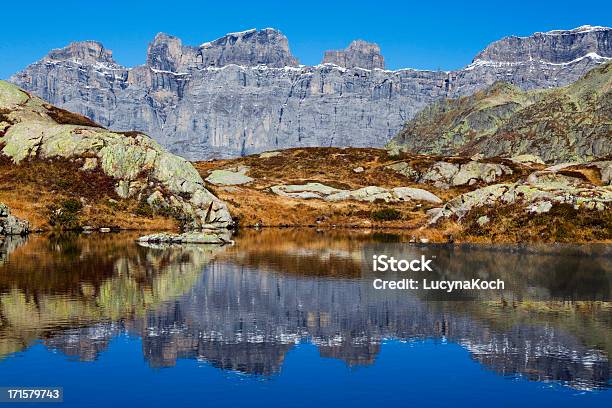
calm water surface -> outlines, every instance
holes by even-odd
[[[400,406],[612,406],[610,387],[612,246],[449,247],[409,245],[398,235],[284,230],[242,231],[234,246],[140,246],[131,234],[106,234],[29,237],[8,239],[0,245],[0,386],[63,386],[64,406],[185,405],[217,406],[373,406],[382,404]],[[430,279],[504,279],[506,290],[481,292],[381,291],[372,288],[374,278],[399,279],[407,276],[401,273],[382,274],[372,271],[371,260],[374,253],[406,258],[431,257],[434,271],[420,276]]]

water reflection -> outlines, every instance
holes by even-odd
[[[610,329],[612,325],[610,301],[575,301],[586,295],[593,299],[608,300],[610,289],[610,247],[543,247],[482,249],[400,245],[402,237],[339,233],[318,234],[313,231],[279,230],[241,233],[234,247],[185,246],[163,247],[139,247],[129,235],[41,237],[5,242],[0,253],[0,318],[0,353],[8,358],[36,340],[77,360],[94,361],[116,335],[127,333],[141,336],[145,358],[152,367],[169,367],[182,358],[201,360],[221,369],[266,376],[280,373],[286,353],[298,343],[306,341],[317,345],[321,356],[341,360],[350,366],[374,364],[387,339],[413,341],[428,338],[462,344],[476,361],[503,375],[521,375],[537,381],[554,380],[582,390],[609,386]],[[436,275],[442,278],[503,278],[509,283],[506,291],[476,299],[461,295],[460,300],[433,300],[424,292],[374,291],[369,260],[375,252],[413,257],[424,252],[436,258]]]

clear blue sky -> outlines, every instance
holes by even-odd
[[[267,27],[279,28],[288,38],[292,53],[304,64],[319,64],[325,49],[343,48],[352,40],[358,38],[376,42],[381,46],[388,68],[455,69],[464,66],[490,42],[508,35],[528,35],[534,32],[574,27],[586,24],[612,26],[612,6],[610,1],[575,1],[543,0],[494,2],[490,1],[380,1],[333,1],[306,0],[294,1],[237,0],[195,1],[190,0],[140,1],[60,1],[15,0],[2,3],[2,23],[0,27],[0,78],[5,78],[45,55],[50,49],[62,47],[73,41],[90,39],[100,41],[113,52],[117,62],[127,66],[139,65],[145,61],[146,47],[156,33],[161,31],[180,37],[185,44],[194,45],[217,38],[228,32]]]

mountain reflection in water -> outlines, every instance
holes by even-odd
[[[503,375],[519,375],[536,381],[557,381],[580,390],[609,387],[612,314],[610,304],[611,255],[609,246],[499,248],[420,246],[397,243],[402,237],[356,233],[318,233],[314,231],[271,230],[242,232],[230,248],[192,245],[165,247],[136,245],[131,234],[18,238],[6,239],[0,250],[0,355],[7,359],[37,342],[78,360],[95,361],[112,339],[124,332],[141,337],[144,356],[151,367],[175,366],[177,359],[199,359],[221,369],[269,377],[280,372],[287,352],[302,341],[317,345],[321,356],[342,360],[349,366],[376,364],[376,358],[387,340],[413,341],[423,339],[456,343],[468,350],[471,356],[485,367]],[[442,279],[505,279],[508,285],[503,293],[494,292],[477,299],[468,294],[434,298],[423,292],[373,290],[372,281],[376,276],[369,264],[373,253],[407,258],[424,254],[435,259],[435,277]],[[404,277],[398,273],[388,278]]]

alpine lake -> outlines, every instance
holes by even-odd
[[[137,244],[138,233],[36,235],[7,238],[0,245],[0,385],[10,387],[62,387],[64,402],[40,406],[240,406],[258,407],[365,406],[515,406],[596,407],[612,406],[610,359],[612,351],[612,245],[537,245],[503,246],[414,244],[400,233],[302,229],[240,230],[232,246]],[[409,277],[419,281],[504,281],[503,289],[470,289],[442,290],[377,288],[374,281],[399,281]],[[409,259],[428,259],[432,271],[382,271],[373,269],[373,255]]]

